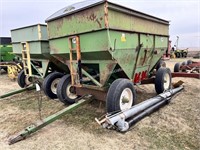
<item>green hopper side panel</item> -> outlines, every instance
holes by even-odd
[[[30,54],[31,58],[37,58],[35,59],[39,58],[38,59],[44,58],[44,54],[49,54],[49,42],[47,41],[37,41],[33,42],[28,42],[29,44]],[[21,55],[22,53],[22,44],[20,43],[14,43],[12,44],[13,48],[13,53],[18,54],[16,55]]]
[[[80,44],[81,48],[81,52],[84,56],[84,53],[90,53],[106,51],[108,50],[109,46],[107,32],[105,29],[104,31],[100,31],[88,33],[83,34],[79,35],[81,43]],[[50,54],[69,54],[69,46],[68,37],[61,37],[63,38],[53,39],[49,41],[51,49]],[[98,54],[98,59],[101,59],[101,56],[100,58]],[[102,38],[103,37],[105,38]],[[95,55],[94,56],[95,58]]]
[[[112,56],[117,62],[121,67],[129,78],[133,80],[135,73],[136,73],[144,71],[151,71],[155,65],[161,57],[166,50],[167,48],[168,41],[168,37],[162,36],[158,36],[146,34],[142,34],[126,32],[113,31],[109,31],[111,45],[114,45],[114,49],[109,51]],[[142,48],[139,50],[136,48],[141,44],[142,44]]]
[[[46,25],[40,24],[35,24],[37,25],[33,25],[24,27],[11,30],[12,43],[26,42],[33,41],[41,41],[45,40],[44,41],[48,40],[47,27]]]
[[[72,36],[77,36],[80,38],[81,60],[83,65],[95,68],[99,66],[100,81],[103,86],[105,85],[107,80],[112,73],[116,65],[119,65],[129,79],[134,79],[136,73],[146,71],[144,72],[150,73],[158,61],[168,48],[169,28],[169,21],[168,21],[121,6],[108,1],[100,0],[94,0],[94,4],[93,1],[83,2],[83,8],[80,3],[69,6],[57,12],[46,20],[48,27],[50,49],[49,53],[69,66],[69,38]],[[105,72],[111,72],[106,74]]]
[[[108,14],[109,27],[112,29],[122,30],[125,31],[125,30],[129,31],[142,33],[155,34],[168,36],[169,32],[168,34],[169,27],[168,23],[164,23],[153,21],[149,19],[141,18],[143,17],[138,16],[139,14],[135,12],[127,12],[127,10],[121,9],[118,7],[114,7],[113,3],[108,5],[108,9],[109,15]]]
[[[92,9],[86,10],[82,12],[77,12],[76,14],[68,16],[66,16],[62,18],[60,18],[55,21],[48,22],[48,28],[49,38],[50,40],[56,38],[64,37],[69,35],[73,35],[78,33],[82,33],[93,30],[93,31],[105,28],[104,15],[104,11],[102,11],[104,8],[104,6],[102,5],[91,8]]]
[[[88,5],[85,5],[86,1],[82,2],[85,6],[85,8],[81,7],[81,2],[79,4],[80,6],[76,6],[76,4],[72,5],[61,10],[51,16],[46,20],[48,27],[49,39],[59,38],[71,35],[79,34],[87,32],[92,32],[103,29],[107,28],[120,30],[152,34],[155,34],[168,36],[169,22],[165,20],[140,12],[118,5],[106,1],[100,0],[94,0],[92,1],[88,1]],[[73,9],[77,9],[77,11],[73,13]],[[75,7],[80,7],[80,11],[79,9]],[[70,10],[72,11],[70,14]]]
[[[22,51],[22,43],[27,42],[28,42],[30,51],[30,54],[31,58],[37,58],[39,59],[44,58],[44,54],[50,54],[49,45],[47,33],[47,27],[46,25],[36,24],[37,25],[27,26],[25,27],[12,30],[11,31],[12,38],[13,52],[16,54],[21,55]]]
[[[168,37],[134,33],[126,32],[122,32],[110,30],[99,31],[90,33],[82,34],[80,35],[81,49],[82,63],[87,64],[95,64],[102,65],[106,60],[110,60],[110,64],[114,64],[117,62],[129,78],[133,79],[135,73],[143,71],[150,71],[155,65],[161,57],[167,48]],[[55,55],[57,59],[59,59],[64,62],[69,63],[69,52],[68,37],[64,38],[56,39],[50,41],[50,47],[55,48],[51,50],[51,55]],[[144,44],[139,53],[137,50],[138,44]],[[137,58],[138,54],[138,59],[135,71],[134,68]],[[123,36],[125,36],[125,41],[123,41]],[[138,42],[140,38],[140,43]],[[75,53],[74,56],[75,59]]]

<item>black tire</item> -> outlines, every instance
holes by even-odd
[[[184,53],[182,54],[184,58],[187,58],[187,53],[186,52],[182,52]]]
[[[181,70],[182,72],[186,72],[186,70],[184,66],[188,65],[187,64],[187,62],[185,61],[181,63]]]
[[[187,65],[189,65],[193,63],[192,60],[187,60]]]
[[[175,53],[176,57],[176,58],[180,58],[181,56],[182,55],[178,52]]]
[[[166,63],[162,60],[159,60],[159,61],[156,66],[156,70],[157,70],[162,67],[166,67]]]
[[[129,107],[133,106],[136,102],[136,94],[133,83],[130,80],[126,79],[118,79],[114,81],[111,85],[108,91],[106,101],[106,109],[108,113],[117,112],[115,111],[120,111],[123,109],[120,106],[120,98],[122,93],[125,89],[129,89],[130,92],[131,90],[132,95],[132,99],[129,104],[130,105]]]
[[[24,70],[23,71],[22,69],[18,75],[17,81],[19,86],[22,88],[26,87],[27,85],[25,79],[26,81],[26,76],[24,72]]]
[[[57,88],[57,95],[59,100],[65,104],[71,104],[75,103],[75,102],[78,97],[77,95],[73,93],[74,94],[70,96],[72,96],[71,98],[68,94],[67,96],[67,91],[66,93],[68,87],[71,83],[71,77],[70,75],[66,75],[62,77],[59,82]],[[71,95],[72,93],[70,92],[70,88],[69,91]]]
[[[6,67],[3,68],[5,72],[8,72],[8,68]]]
[[[43,88],[45,95],[52,99],[56,99],[57,98],[57,94],[56,93],[52,91],[52,87],[51,87],[53,82],[58,79],[62,77],[63,75],[62,73],[58,72],[55,72],[51,73],[44,79],[43,84]],[[58,84],[56,83],[55,83],[56,88],[55,86],[56,89]]]
[[[183,62],[180,64],[184,66],[188,63],[184,61],[185,62]]]
[[[174,67],[174,72],[180,72],[180,63],[176,63]]]
[[[157,71],[155,81],[155,89],[157,94],[163,93],[165,91],[171,88],[171,72],[169,68],[161,68]],[[165,77],[168,77],[166,80]],[[168,82],[164,81],[167,80],[168,80]],[[166,84],[168,85],[165,85]]]
[[[7,67],[0,67],[0,72],[2,68],[6,73],[7,71]]]

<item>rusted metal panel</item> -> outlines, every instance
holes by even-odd
[[[108,28],[109,28],[108,14],[108,3],[105,3],[104,8],[105,18],[104,16],[105,23],[105,27]]]
[[[112,61],[103,61],[99,64],[99,68],[100,72],[99,75],[100,79],[100,83],[103,85],[105,85],[109,78],[113,72],[114,69],[116,65],[116,63]]]
[[[86,9],[90,8],[105,2],[105,0],[90,0],[88,1],[84,1],[77,3],[73,4],[62,9],[58,11],[52,15],[48,18],[47,17],[46,22],[52,21],[66,16],[73,14]]]
[[[149,64],[150,64],[149,70],[150,72],[153,68],[163,55],[164,54],[165,54],[168,49],[168,45],[169,37],[165,36],[161,36],[155,35],[154,40],[154,45],[155,45],[153,50],[151,62],[150,60]]]
[[[142,67],[143,66],[149,66],[152,56],[152,52],[154,49],[154,39],[153,35],[143,34],[138,35],[140,36],[140,43],[142,44],[142,48],[141,48],[138,60],[137,67],[138,68]]]
[[[106,91],[102,91],[88,88],[84,87],[76,87],[76,94],[80,96],[82,96],[86,94],[86,93],[94,96],[94,98],[98,100],[105,101],[106,100],[107,92]]]
[[[85,10],[72,15],[66,16],[62,17],[64,18],[59,18],[56,20],[46,22],[48,23],[48,28],[49,38],[50,40],[56,38],[73,35],[82,33],[90,31],[99,30],[105,28],[104,15],[104,5],[99,5]]]
[[[172,73],[172,77],[187,77],[200,79],[200,62],[191,62],[193,63],[186,65],[188,64],[184,65],[181,65],[180,67],[180,71],[183,71],[181,72],[176,72]]]
[[[195,67],[200,68],[200,62],[192,62],[192,64],[186,65],[191,68]]]
[[[200,73],[200,62],[192,62],[192,63],[187,65],[186,63],[186,65],[182,65],[181,64],[180,69],[182,72],[193,73]]]
[[[145,79],[141,81],[141,84],[154,84],[155,82],[155,77],[153,77],[151,78]]]
[[[200,73],[192,73],[178,72],[174,72],[176,73],[172,73],[172,77],[184,77],[195,78],[200,79]]]

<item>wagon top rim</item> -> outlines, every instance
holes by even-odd
[[[56,12],[45,20],[46,23],[63,17],[68,16],[81,11],[98,5],[108,2],[108,4],[110,4],[119,8],[122,9],[126,10],[128,12],[133,12],[129,14],[135,14],[140,15],[140,17],[144,18],[148,17],[148,19],[153,20],[159,22],[161,22],[165,24],[169,24],[170,21],[153,16],[139,11],[133,9],[122,5],[123,4],[118,4],[114,3],[109,0],[85,0],[87,1],[78,2],[63,8]]]

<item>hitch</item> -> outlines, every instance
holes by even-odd
[[[13,136],[8,140],[8,144],[10,145],[25,139],[30,135],[35,132],[41,129],[49,124],[53,122],[70,112],[88,103],[93,100],[93,96],[91,95],[85,95],[84,98],[73,104],[67,107],[62,110],[61,110],[54,114],[42,120],[40,120],[24,129],[24,130]]]
[[[16,94],[21,93],[28,90],[32,90],[35,89],[35,85],[34,85],[32,86],[31,86],[17,90],[10,92],[0,96],[0,99],[8,97]]]

